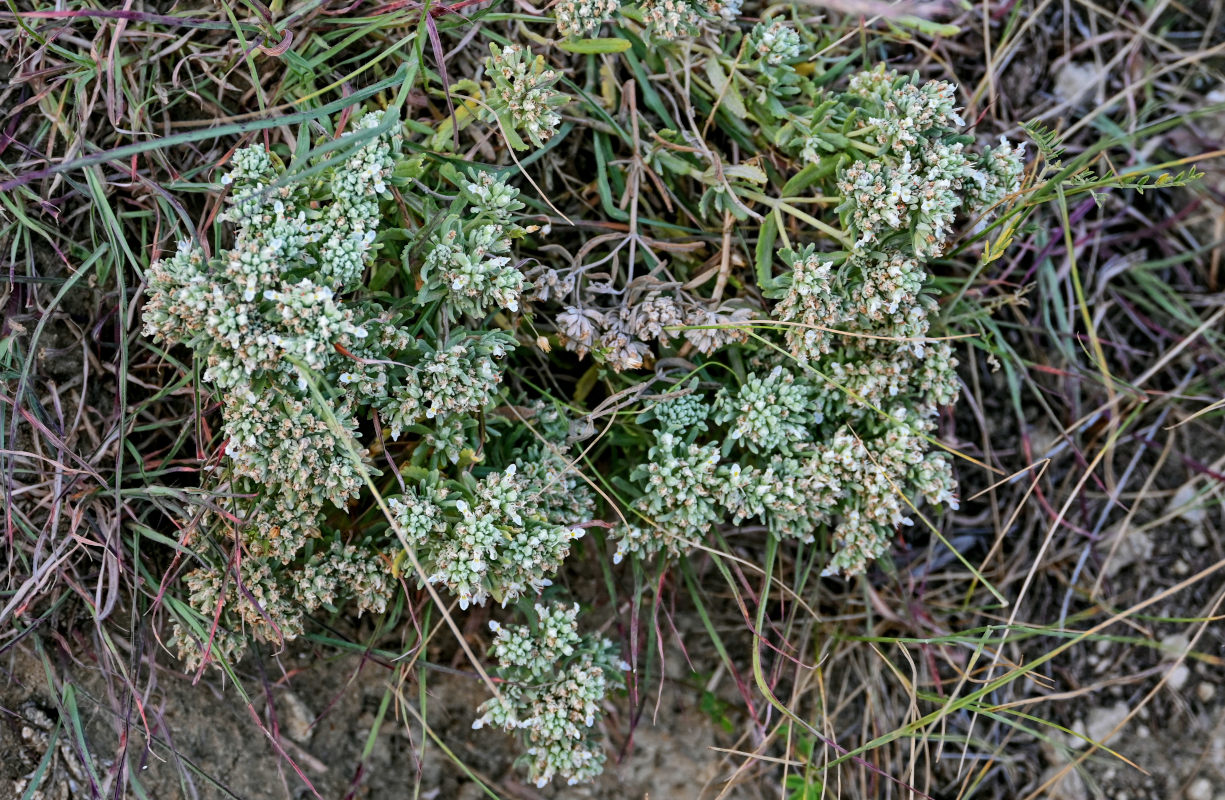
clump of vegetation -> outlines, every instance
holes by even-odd
[[[602,743],[591,734],[607,692],[628,667],[616,657],[618,648],[609,640],[578,633],[579,604],[567,608],[557,605],[547,607],[537,604],[534,608],[534,624],[502,626],[492,620],[489,625],[495,636],[491,653],[497,659],[499,676],[505,680],[500,696],[483,703],[473,729],[489,724],[522,732],[529,775],[539,788],[547,785],[554,776],[563,777],[570,786],[587,781],[601,773],[606,757]]]
[[[518,471],[516,462],[474,478],[471,422],[495,402],[513,337],[499,330],[446,329],[457,321],[498,309],[516,310],[524,278],[509,262],[510,238],[525,233],[511,223],[517,192],[485,172],[454,176],[459,197],[438,228],[405,247],[406,260],[423,249],[417,303],[398,310],[361,291],[360,278],[382,245],[379,204],[393,182],[399,125],[380,126],[380,114],[370,113],[357,126],[371,141],[308,185],[287,174],[274,155],[259,147],[239,151],[221,183],[232,187],[226,221],[235,223],[234,245],[212,260],[190,241],[150,268],[150,296],[144,311],[148,335],[191,345],[207,367],[202,378],[222,399],[228,481],[215,488],[251,498],[224,515],[210,514],[203,523],[211,536],[234,539],[231,561],[199,569],[188,576],[199,621],[179,624],[174,637],[191,668],[205,660],[218,631],[230,658],[242,653],[239,620],[258,638],[279,642],[301,633],[301,614],[353,598],[360,609],[383,609],[397,585],[392,576],[410,548],[426,582],[444,584],[464,607],[492,596],[504,604],[526,592],[538,593],[563,560],[587,510],[579,503],[554,520],[539,507],[539,497],[566,469]],[[343,510],[379,472],[357,435],[359,417],[377,416],[392,442],[411,435],[415,446],[403,495],[388,496],[391,527],[362,537],[362,545],[342,544],[322,518],[326,503]],[[208,618],[222,623],[213,631],[197,623]]]
[[[758,240],[756,271],[742,275],[737,298],[704,297],[682,263],[653,259],[600,273],[552,256],[544,230],[517,222],[526,206],[503,175],[404,158],[402,128],[395,116],[369,112],[345,135],[365,138],[344,160],[289,164],[259,145],[238,151],[224,177],[234,244],[211,259],[192,241],[150,267],[146,333],[193,347],[204,366],[203,381],[222,400],[226,458],[216,490],[244,499],[198,522],[213,540],[235,542],[225,559],[196,569],[187,578],[194,615],[178,620],[174,638],[189,668],[197,668],[217,646],[228,659],[240,656],[246,634],[275,643],[301,634],[303,613],[353,600],[360,611],[386,608],[403,569],[418,570],[417,583],[445,587],[461,607],[537,597],[561,568],[573,542],[593,523],[613,526],[614,559],[681,556],[719,525],[760,524],[776,536],[825,547],[824,574],[859,573],[886,551],[897,527],[912,524],[916,502],[957,505],[950,459],[932,446],[937,412],[959,394],[952,346],[929,335],[938,300],[926,290],[925,262],[944,251],[960,214],[981,219],[1020,187],[1023,151],[1005,143],[976,154],[956,112],[955,87],[878,69],[853,75],[843,88],[788,78],[811,51],[799,29],[777,22],[752,28],[744,42],[753,52],[732,92],[761,100],[760,114],[775,124],[776,153],[792,167],[773,177],[784,185],[780,198],[764,194],[772,178],[757,167],[729,167],[716,179],[681,154],[660,155],[660,169],[680,182],[713,180],[698,208],[699,218],[751,218],[756,202],[773,209]],[[666,395],[621,426],[633,441],[610,478],[626,501],[596,504],[590,492],[546,498],[571,471],[572,435],[541,439],[533,460],[488,438],[518,421],[488,425],[490,411],[557,402],[576,413],[583,401],[503,384],[503,375],[532,330],[604,366],[608,381],[639,387],[663,381]],[[492,46],[486,69],[493,82],[488,106],[513,149],[544,146],[555,133],[566,98],[551,88],[559,75],[523,45]],[[350,512],[368,486],[386,497],[386,519],[344,536],[327,523],[325,505]],[[556,752],[537,738],[533,776],[590,777],[603,759]],[[394,443],[408,455],[390,492],[370,454]],[[412,276],[400,300],[362,282],[370,270]],[[532,695],[492,706],[499,725],[520,727],[514,703],[546,703]],[[584,709],[603,698],[604,679],[587,684]],[[376,421],[384,439],[361,443],[363,420]],[[676,375],[650,367],[671,360],[683,366]],[[811,214],[794,206],[801,192],[817,209]],[[407,220],[391,192],[413,208]]]
[[[871,23],[851,30],[788,6],[746,5],[737,0],[566,0],[541,10],[383,8],[367,21],[340,16],[295,45],[293,34],[334,13],[261,7],[257,24],[234,21],[260,114],[226,123],[225,143],[125,218],[145,249],[125,245],[115,218],[102,217],[96,286],[114,286],[115,477],[84,457],[30,519],[55,519],[62,501],[95,503],[74,515],[73,536],[113,514],[113,532],[99,535],[111,597],[78,589],[109,648],[117,570],[132,578],[133,629],[147,615],[162,642],[197,679],[215,666],[235,682],[254,717],[235,668],[296,640],[344,647],[421,681],[458,647],[490,693],[471,725],[515,733],[536,786],[590,782],[606,767],[628,694],[631,733],[645,709],[645,688],[664,675],[665,629],[703,628],[719,673],[733,678],[759,755],[775,751],[789,768],[798,758],[805,776],[786,775],[778,789],[821,794],[816,747],[829,748],[826,770],[959,715],[998,718],[993,695],[1053,656],[1053,650],[996,679],[1018,611],[997,629],[1004,596],[966,554],[1001,559],[1004,527],[988,550],[969,534],[951,543],[938,528],[941,512],[1004,478],[989,438],[969,447],[957,429],[983,415],[983,381],[996,381],[1019,415],[1034,354],[1018,355],[1033,320],[999,323],[996,313],[1021,314],[1020,259],[1057,251],[1071,261],[1067,294],[1089,330],[1051,338],[1073,364],[1081,340],[1093,359],[1065,373],[1086,384],[1101,379],[1105,403],[1061,434],[1105,421],[1108,451],[1129,422],[1117,421],[1120,400],[1133,391],[1108,373],[1135,345],[1102,348],[1077,270],[1072,228],[1115,187],[1183,186],[1193,169],[1170,176],[1135,153],[1136,168],[1120,176],[1089,167],[1104,149],[1067,154],[1059,137],[1043,126],[984,133],[982,85],[964,89],[932,75],[889,68],[909,33],[941,28],[899,17],[884,38]],[[903,649],[914,717],[849,749],[810,722],[828,703],[823,670],[834,647],[889,641]],[[32,522],[14,526],[28,579],[2,607],[24,615],[46,577],[46,540]],[[34,394],[20,359],[29,328],[8,321],[0,351],[18,405]],[[924,605],[924,585],[944,578],[933,565],[961,564],[964,599]],[[55,448],[67,453],[63,424],[40,405],[24,415]],[[77,144],[85,169],[161,152],[153,142],[104,158]],[[328,86],[313,73],[340,56],[362,66]],[[256,65],[284,59],[286,78],[266,97]],[[958,488],[962,460],[1001,472],[985,487],[979,477]],[[1134,318],[1182,307],[1128,296]],[[397,686],[379,710],[371,743],[394,693],[399,717],[418,714]],[[19,210],[25,241],[55,240]],[[964,688],[986,650],[993,658],[980,688]],[[163,24],[172,17],[115,12],[127,24]],[[976,742],[973,720],[938,740]],[[727,703],[706,689],[703,706],[725,715]],[[988,626],[948,634],[950,618]],[[1093,562],[1086,546],[1066,588]],[[196,130],[165,148],[206,141]],[[131,347],[146,359],[129,375]]]

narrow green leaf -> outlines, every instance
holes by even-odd
[[[559,48],[568,52],[582,54],[594,54],[617,53],[625,52],[631,48],[631,42],[622,38],[591,38],[565,41],[558,43]]]
[[[758,286],[769,289],[773,284],[773,277],[772,273],[775,245],[777,237],[777,224],[773,215],[767,215],[761,225],[755,250],[755,262]]]

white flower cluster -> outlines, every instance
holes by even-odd
[[[884,435],[865,441],[848,428],[841,429],[822,453],[823,458],[809,465],[839,501],[835,509],[838,521],[833,529],[834,555],[825,569],[826,574],[861,572],[888,549],[895,529],[913,524],[909,506],[898,488],[905,486],[913,496],[957,508],[950,462],[943,453],[930,453],[923,435],[930,435],[932,428],[930,421],[907,409],[893,409],[893,422]]]
[[[705,0],[705,10],[710,18],[727,25],[733,24],[741,14],[743,7],[743,0]]]
[[[807,509],[806,503],[811,502],[809,498],[795,496],[791,481],[796,478],[785,469],[798,463],[792,459],[776,456],[764,466],[744,465],[734,463],[722,466],[719,471],[724,478],[726,489],[721,501],[732,523],[738,525],[752,518],[770,522],[775,533],[779,533],[777,516],[780,508],[789,503],[794,504],[796,512]],[[796,538],[811,540],[811,529]]]
[[[719,474],[720,452],[716,444],[699,445],[685,442],[681,437],[670,432],[656,432],[654,444],[650,449],[647,463],[638,465],[630,477],[643,487],[644,493],[634,504],[634,510],[644,516],[648,524],[656,528],[649,537],[626,536],[620,539],[613,562],[619,562],[627,552],[649,558],[661,551],[671,556],[682,552],[686,547],[681,540],[697,538],[723,517],[719,499],[722,492],[723,476]]]
[[[535,430],[534,436],[538,436],[545,441],[557,445],[563,454],[569,448],[570,434],[574,422],[563,404],[555,400],[550,401],[538,398],[531,401],[526,407],[525,419],[530,420]]]
[[[339,358],[334,359],[325,373],[329,384],[343,388],[346,392],[338,401],[348,412],[356,414],[362,405],[369,405],[386,396],[390,389],[399,379],[400,371],[406,367],[404,360],[417,352],[417,339],[411,330],[396,322],[397,316],[395,312],[369,305],[362,308],[362,327],[370,334],[347,344],[343,353],[338,352]]]
[[[638,417],[640,423],[657,423],[647,462],[631,473],[643,493],[631,507],[643,520],[616,529],[614,563],[629,555],[644,558],[677,555],[717,524],[758,520],[776,535],[810,541],[826,529],[835,548],[828,571],[858,573],[886,550],[896,527],[911,524],[908,500],[957,507],[949,458],[928,452],[937,408],[955,402],[959,386],[949,343],[830,336],[823,351],[803,352],[816,373],[797,373],[780,364],[750,372],[739,389],[721,388],[709,413],[699,390],[663,401]],[[857,267],[887,273],[873,278],[852,269],[854,280],[873,283],[876,293],[820,288],[821,299],[809,306],[834,306],[832,322],[844,329],[870,330],[874,314],[888,320],[885,309],[923,308],[905,262],[883,257],[864,261]],[[833,263],[811,254],[789,258],[799,270],[826,277]],[[912,282],[901,296],[879,289]],[[790,296],[792,310],[805,308],[804,299]],[[789,291],[805,286],[804,275],[798,275]],[[925,314],[917,332],[921,338],[927,332]],[[800,349],[812,344],[797,336],[795,343]],[[729,459],[739,444],[739,456]]]
[[[893,93],[895,89],[897,75],[896,71],[886,69],[886,65],[882,61],[873,69],[860,72],[855,74],[850,77],[847,90],[848,94],[882,103],[886,102]]]
[[[849,299],[848,310],[871,322],[874,329],[889,325],[918,302],[927,273],[920,262],[898,251],[874,252],[857,257],[850,262],[858,271],[856,290]]]
[[[514,214],[526,207],[519,199],[519,190],[509,184],[501,177],[482,170],[476,170],[471,181],[464,183],[464,197],[472,204],[470,210],[472,214],[485,215],[504,225],[509,225]]]
[[[749,50],[753,58],[760,60],[762,66],[769,68],[781,67],[801,57],[804,51],[803,43],[797,30],[780,19],[771,23],[759,22],[749,33]]]
[[[929,311],[935,303],[920,292],[927,275],[919,261],[898,251],[852,254],[837,273],[834,260],[809,248],[799,252],[783,251],[782,258],[792,269],[789,288],[773,313],[788,324],[783,334],[793,356],[802,362],[819,362],[819,370],[832,381],[818,406],[832,417],[844,410],[856,417],[891,398],[913,395],[924,399],[917,401],[939,407],[952,403],[957,396],[956,361],[947,342],[929,342]]]
[[[235,663],[245,654],[248,644],[248,633],[241,631],[233,631],[221,626],[210,629],[205,628],[197,629],[174,620],[168,642],[183,665],[184,672],[195,672],[207,664],[220,662]],[[216,593],[194,592],[188,597],[193,606],[199,608],[216,608]],[[193,581],[212,574],[214,570],[199,570],[188,574],[184,579],[190,588]],[[254,628],[256,632],[262,629]]]
[[[603,24],[612,19],[620,7],[620,0],[561,0],[554,8],[555,22],[561,35],[567,37],[590,37],[596,35]]]
[[[975,214],[1018,188],[1024,149],[1006,144],[977,157],[956,136],[965,123],[955,110],[955,86],[939,81],[917,84],[917,78],[901,78],[882,67],[853,77],[846,95],[848,102],[858,103],[867,125],[861,131],[871,136],[880,150],[874,159],[854,162],[840,172],[838,187],[845,199],[839,208],[846,228],[855,238],[854,251],[887,248],[907,249],[923,260],[942,254],[952,233],[956,214],[964,207]]]
[[[896,527],[913,525],[907,498],[958,507],[950,461],[944,453],[929,453],[926,438],[934,429],[930,418],[902,406],[892,407],[887,425],[862,424],[863,435],[845,424],[793,455],[775,455],[761,464],[722,463],[714,445],[678,444],[672,434],[657,433],[650,464],[636,476],[645,492],[634,507],[648,519],[645,524],[621,525],[615,532],[617,547],[612,560],[618,564],[627,554],[646,559],[661,553],[672,557],[686,550],[684,540],[698,538],[715,523],[727,521],[738,525],[753,518],[767,525],[774,535],[811,542],[822,528],[829,529],[834,551],[825,573],[857,574],[888,549]]]
[[[234,478],[231,491],[256,495],[232,516],[209,515],[210,529],[236,535],[236,569],[201,568],[189,579],[190,603],[204,620],[214,620],[220,603],[219,654],[241,655],[240,625],[269,642],[298,635],[304,611],[355,597],[360,610],[382,611],[392,593],[392,561],[375,548],[337,543],[306,557],[307,542],[320,536],[324,504],[343,506],[364,486],[364,473],[377,473],[356,441],[359,414],[375,409],[396,436],[425,419],[435,421],[414,451],[454,463],[465,449],[467,421],[493,401],[513,337],[500,331],[458,332],[436,347],[395,321],[395,312],[344,301],[340,294],[358,281],[372,255],[379,221],[379,199],[387,190],[397,135],[378,135],[380,114],[364,115],[350,135],[359,137],[345,161],[310,180],[291,180],[278,158],[259,147],[239,151],[224,182],[232,187],[227,220],[235,225],[235,245],[212,260],[188,244],[150,268],[145,320],[148,334],[190,345],[205,358],[205,379],[222,391],[223,431]],[[501,599],[544,584],[567,551],[576,530],[546,522],[512,467],[455,488],[434,526],[415,520],[436,573],[463,597],[482,599],[492,591]],[[516,191],[489,175],[477,174],[461,185],[460,205],[469,204],[478,224],[462,231],[465,248],[442,266],[453,286],[463,276],[494,301],[513,308],[523,281],[518,270],[506,265],[504,231],[519,204]],[[176,642],[198,665],[207,642],[185,617],[176,628]],[[320,400],[311,384],[316,376],[345,390],[336,401]],[[471,309],[486,299],[459,293]]]
[[[220,389],[225,447],[236,480],[231,490],[257,495],[231,519],[212,518],[211,528],[235,533],[245,555],[234,574],[201,569],[192,582],[192,605],[208,619],[214,619],[217,598],[245,624],[274,632],[270,638],[292,637],[300,628],[300,610],[293,609],[292,593],[272,571],[272,563],[290,564],[310,539],[320,535],[318,520],[325,503],[342,506],[361,489],[365,451],[352,446],[357,424],[350,408],[321,406],[309,391],[308,372],[331,373],[340,361],[339,351],[360,347],[368,335],[357,310],[340,301],[337,293],[360,278],[372,254],[379,199],[386,193],[399,134],[378,134],[383,116],[378,112],[362,116],[353,132],[369,138],[336,167],[323,170],[313,181],[290,180],[280,159],[260,146],[237,150],[222,183],[230,187],[229,206],[221,218],[234,225],[234,246],[208,260],[201,248],[182,242],[176,253],[150,266],[144,318],[146,335],[191,346],[205,361],[204,380]],[[199,658],[201,639],[180,626],[180,644]],[[227,638],[226,652],[240,652],[233,640]]]
[[[701,20],[697,4],[691,0],[643,0],[642,11],[651,36],[667,41],[693,37]]]
[[[1013,145],[1001,136],[999,144],[993,147],[986,147],[978,161],[980,179],[975,181],[968,187],[970,207],[978,213],[986,213],[1006,198],[1020,189],[1021,181],[1024,171],[1024,144]]]
[[[553,88],[561,74],[545,66],[543,55],[532,56],[531,51],[520,45],[512,44],[502,48],[495,44],[490,44],[491,55],[485,62],[486,73],[493,81],[492,91],[487,99],[492,113],[504,124],[506,136],[517,149],[527,148],[517,134],[522,133],[534,147],[543,147],[546,141],[551,138],[561,118],[555,109],[567,102],[567,97]]]
[[[659,40],[672,41],[694,37],[704,20],[720,25],[730,25],[740,16],[744,0],[646,0],[640,5],[649,35]],[[621,0],[560,0],[554,7],[554,21],[562,37],[591,37],[597,35],[602,25],[618,16],[622,4]]]
[[[799,63],[812,57],[813,53],[811,46],[805,42],[796,28],[781,20],[758,22],[746,37],[745,71],[756,102],[754,113],[766,120],[780,120],[795,119],[788,109],[802,90],[802,79],[796,68]]]
[[[224,217],[236,224],[234,247],[208,262],[200,249],[184,241],[175,254],[152,265],[147,276],[149,296],[144,313],[146,336],[185,343],[207,355],[209,366],[205,379],[227,389],[248,385],[268,371],[290,371],[293,359],[318,369],[334,356],[336,343],[345,346],[366,335],[349,310],[337,304],[333,288],[361,276],[373,242],[371,216],[377,214],[378,196],[386,190],[382,180],[390,175],[392,139],[380,137],[333,171],[326,213],[312,208],[307,190],[298,183],[280,188],[273,185],[284,178],[283,169],[264,148],[245,148],[234,155],[234,170],[226,175],[233,187],[231,207]],[[349,254],[346,268],[330,255],[340,242]],[[381,115],[367,114],[358,127],[378,126]]]
[[[404,429],[424,419],[433,419],[451,415],[471,415],[485,409],[495,397],[504,369],[503,357],[513,346],[513,340],[503,332],[487,331],[480,333],[456,333],[448,344],[436,350],[423,342],[414,343],[420,359],[388,392],[373,399],[370,404],[378,410],[388,425],[393,439],[398,439]]]
[[[846,351],[842,361],[833,356],[820,364],[829,381],[829,386],[821,398],[821,405],[834,411],[842,411],[856,419],[869,412],[869,407],[879,408],[887,398],[895,397],[907,390],[913,364],[904,351],[898,350],[888,353],[879,353],[873,350],[857,351]]]
[[[626,522],[617,526],[613,531],[613,535],[616,540],[616,548],[611,560],[615,564],[620,564],[627,555],[642,559],[650,559],[661,553],[668,557],[678,555],[686,549],[668,535],[663,528],[647,523],[642,525]]]
[[[960,393],[960,385],[956,372],[956,368],[959,362],[954,354],[952,346],[948,341],[939,341],[927,347],[916,357],[920,359],[911,378],[911,385],[914,392],[924,400],[917,407],[929,416],[935,416],[935,409],[952,405],[957,399]]]
[[[924,138],[940,138],[946,136],[951,128],[964,126],[965,122],[956,111],[956,89],[952,84],[942,81],[930,81],[920,85],[905,79],[899,81],[897,72],[886,70],[884,63],[873,70],[852,75],[848,85],[848,94],[867,101],[869,114],[867,123],[875,129],[875,141],[899,155],[920,146]]]
[[[674,434],[656,432],[649,462],[631,475],[645,490],[632,508],[645,518],[643,524],[627,523],[613,531],[618,544],[611,560],[619,564],[627,555],[647,559],[660,555],[672,558],[688,550],[688,540],[700,539],[716,523],[730,521],[737,525],[754,516],[769,523],[777,535],[794,535],[811,542],[813,528],[825,517],[815,518],[809,511],[823,499],[797,488],[804,474],[798,462],[777,456],[765,467],[722,462],[717,445],[679,442]],[[786,523],[805,515],[806,527],[787,528]]]
[[[823,414],[813,410],[813,398],[817,389],[806,380],[797,380],[794,374],[778,365],[765,375],[751,373],[735,393],[723,388],[715,399],[713,419],[718,424],[730,423],[728,439],[756,453],[791,450],[796,446],[810,441],[812,428],[823,420]]]
[[[857,237],[853,247],[858,251],[885,246],[894,234],[901,234],[917,256],[924,259],[941,255],[953,231],[953,224],[966,196],[966,181],[979,174],[965,152],[963,143],[935,142],[916,157],[908,150],[894,162],[878,159],[855,163],[841,173],[839,187],[846,199],[839,209],[847,212],[848,227]]]
[[[387,192],[386,182],[394,166],[394,155],[400,141],[397,132],[392,137],[374,136],[347,159],[344,168],[332,172],[330,183],[331,202],[323,206],[321,219],[316,224],[319,247],[318,273],[334,285],[350,286],[361,277],[366,265],[368,251],[376,235],[379,224],[378,198]],[[341,137],[361,134],[368,136],[382,121],[381,111],[363,115],[354,130],[345,132]]]
[[[523,274],[511,263],[510,241],[500,224],[487,224],[467,229],[458,218],[449,218],[432,240],[433,244],[421,269],[422,280],[439,285],[446,294],[448,304],[458,313],[479,316],[491,308],[502,308],[513,312],[519,310],[519,299],[524,283]]]
[[[821,493],[807,478],[806,466],[793,457],[776,454],[760,465],[723,461],[717,443],[701,445],[691,441],[708,427],[704,424],[677,431],[671,411],[661,412],[662,403],[650,412],[664,430],[655,432],[655,444],[650,451],[648,461],[631,475],[644,491],[632,508],[645,519],[642,524],[623,524],[613,532],[618,544],[612,560],[618,564],[627,554],[646,559],[661,554],[671,558],[687,550],[687,540],[698,539],[715,524],[728,521],[738,525],[753,517],[769,524],[776,535],[790,535],[811,542],[816,526],[827,520],[835,498],[829,492]],[[722,392],[716,403],[716,421],[737,423],[725,435],[722,453],[727,456],[737,441],[758,431],[753,423],[761,424],[766,436],[757,442],[785,443],[792,434],[797,440],[810,438],[816,429],[797,426],[783,431],[764,422],[763,412],[783,394],[787,396],[779,412],[790,417],[790,424],[803,417],[814,427],[820,415],[814,413],[809,400],[814,390],[781,368],[767,374],[765,380],[754,374],[746,385],[750,396],[775,398],[741,415],[726,413],[734,401],[732,395]],[[667,404],[685,401],[682,410],[687,418],[691,409],[706,408],[697,392],[671,400]],[[821,445],[795,441],[804,454],[814,454]],[[754,446],[749,452],[763,454],[770,448]]]
[[[260,146],[238,150],[231,160],[231,170],[221,178],[223,184],[232,186],[231,207],[220,218],[238,225],[237,242],[258,244],[257,252],[271,250],[264,259],[247,259],[243,267],[271,269],[303,256],[308,245],[315,244],[315,252],[304,256],[314,268],[315,278],[332,287],[351,284],[363,274],[378,222],[378,198],[388,192],[385,181],[390,175],[400,134],[378,135],[374,132],[382,123],[382,112],[365,113],[354,129],[343,133],[341,138],[358,134],[371,140],[348,156],[343,167],[330,172],[327,189],[330,202],[318,209],[310,208],[307,188],[298,181],[276,186],[284,177],[284,169],[275,155]],[[246,285],[247,296],[255,290],[253,281]]]
[[[275,251],[254,241],[239,239],[234,249],[227,252],[218,273],[212,272],[199,250],[184,242],[172,258],[155,263],[148,272],[150,294],[145,313],[145,334],[188,344],[206,354],[205,380],[226,389],[248,385],[269,371],[291,371],[291,359],[300,360],[307,367],[317,369],[323,367],[338,343],[343,346],[366,335],[365,330],[355,324],[352,311],[337,306],[330,289],[305,278],[295,282],[281,281],[279,273],[295,266],[280,261]]]
[[[767,501],[770,527],[781,535],[808,537],[817,525],[831,527],[834,546],[830,572],[859,572],[886,549],[897,526],[910,523],[905,497],[956,506],[950,464],[945,456],[927,453],[936,409],[955,403],[959,390],[952,347],[947,341],[929,341],[929,311],[935,302],[920,293],[927,274],[919,260],[898,250],[853,252],[842,261],[809,249],[781,254],[792,270],[786,294],[773,311],[780,319],[797,324],[786,328],[784,336],[793,355],[827,379],[810,406],[831,425],[845,425],[831,436],[814,436],[815,449],[803,453],[795,464],[774,465],[780,475],[803,476],[793,485],[800,501]]]
[[[643,0],[641,7],[648,34],[656,39],[668,42],[696,37],[704,21],[717,26],[727,26],[733,24],[740,15],[743,7],[743,0]]]
[[[836,283],[832,259],[816,252],[815,247],[810,245],[799,251],[783,250],[780,255],[783,261],[790,269],[789,290],[774,309],[774,315],[779,319],[790,324],[784,329],[784,335],[793,355],[800,359],[817,358],[829,352],[836,343],[831,332],[844,322],[843,294]]]
[[[445,301],[444,311],[448,320],[455,321],[461,316],[482,317],[491,309],[519,311],[519,299],[527,284],[523,275],[511,258],[511,239],[523,235],[525,230],[512,223],[513,214],[525,206],[518,199],[518,190],[492,174],[477,169],[470,178],[463,179],[459,198],[426,243],[425,257],[420,269],[421,288],[415,300],[419,306],[431,306],[440,300]],[[411,248],[405,254],[406,262]]]
[[[336,540],[329,549],[316,552],[296,576],[295,599],[309,612],[321,606],[334,607],[339,599],[353,597],[360,612],[383,613],[396,587],[390,568],[390,560],[371,550]]]
[[[246,651],[247,633],[262,641],[280,643],[301,636],[305,614],[324,606],[332,607],[349,598],[355,598],[359,611],[383,612],[394,590],[394,583],[384,557],[374,549],[335,542],[328,549],[318,551],[296,572],[281,572],[274,569],[274,560],[244,555],[237,566],[221,571],[210,568],[195,569],[185,576],[190,605],[201,615],[202,627],[196,628],[175,620],[171,639],[188,671],[198,669],[203,663],[222,659],[234,662]],[[242,630],[232,630],[224,624],[211,627],[219,607],[235,614]]]
[[[521,626],[503,626],[491,620],[489,625],[495,636],[490,652],[503,667],[512,666],[526,670],[535,676],[546,675],[560,662],[573,655],[582,642],[577,623],[580,607],[578,603],[568,607],[561,604],[542,605],[535,603],[536,625],[527,637]]]
[[[495,636],[492,652],[499,662],[500,696],[485,702],[472,726],[475,730],[490,725],[521,733],[525,740],[529,777],[541,789],[557,775],[571,785],[588,781],[601,773],[606,758],[594,727],[603,714],[602,703],[609,690],[620,681],[620,671],[629,668],[618,660],[612,642],[577,633],[578,604],[568,609],[560,605],[536,605],[534,624],[503,626],[492,620],[489,625]]]
[[[474,418],[454,415],[435,418],[432,429],[423,435],[422,443],[434,453],[433,467],[437,467],[443,463],[458,464],[463,456],[465,449],[469,448],[471,436],[470,430],[478,424]]]
[[[259,495],[257,500],[250,504],[243,522],[243,538],[249,555],[253,557],[288,564],[298,556],[305,542],[322,536],[319,511],[321,503],[314,502],[314,498],[306,500],[299,494],[282,491],[279,486],[273,485]],[[213,527],[224,527],[224,523],[218,521]]]
[[[349,453],[347,441],[356,434],[356,421],[339,409],[332,410],[339,436],[311,399],[300,399],[288,393],[278,393],[269,388],[262,397],[247,389],[231,391],[223,397],[224,431],[229,438],[226,449],[236,473],[261,485],[278,487],[283,495],[318,513],[327,501],[342,508],[347,499],[356,495],[362,486],[361,468]]]
[[[435,480],[388,500],[400,528],[426,572],[426,581],[444,585],[459,598],[460,607],[466,609],[470,603],[482,604],[490,597],[503,604],[527,593],[539,593],[568,554],[571,542],[584,534],[581,528],[556,524],[539,508],[537,500],[543,487],[530,483],[513,463],[502,472],[492,472],[479,481],[464,473],[464,482]]]
[[[579,526],[594,519],[596,505],[595,496],[591,488],[578,472],[570,466],[563,449],[543,445],[530,448],[518,463],[518,468],[528,485],[534,487],[532,498],[538,509],[543,513],[550,524],[582,530]]]
[[[201,623],[199,628],[174,621],[171,640],[188,670],[198,669],[202,664],[223,659],[230,661],[238,660],[246,650],[248,633],[261,641],[282,642],[295,638],[303,632],[303,609],[294,598],[294,585],[280,579],[265,559],[243,558],[239,563],[222,571],[209,568],[194,569],[185,576],[190,605],[199,612]],[[219,609],[224,609],[237,616],[241,629],[231,629],[223,625],[212,626]]]
[[[396,517],[398,528],[408,546],[419,552],[423,552],[439,538],[446,535],[452,515],[448,516],[448,498],[455,490],[443,484],[436,476],[432,476],[416,485],[408,485],[403,495],[388,497],[388,506]]]

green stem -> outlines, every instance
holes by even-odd
[[[821,195],[815,195],[809,197],[793,196],[780,198],[782,202],[789,203],[805,203],[829,205],[833,205],[842,202],[840,198]]]
[[[785,212],[825,233],[836,240],[845,248],[850,249],[851,241],[845,233],[834,227],[817,219],[809,214],[794,207],[782,199],[776,199],[755,191],[739,187],[734,187],[737,194],[741,196],[764,204],[777,211]]]
[[[850,145],[865,153],[874,156],[879,156],[881,152],[880,148],[868,144],[847,136],[848,141]]]

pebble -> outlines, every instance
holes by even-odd
[[[1207,778],[1198,778],[1188,787],[1185,793],[1186,800],[1213,800],[1214,788],[1212,782]]]
[[[481,800],[485,795],[480,786],[473,783],[467,783],[462,786],[456,796],[458,800]]]
[[[1154,553],[1154,543],[1146,533],[1130,526],[1123,528],[1117,526],[1105,536],[1101,552],[1106,555],[1114,547],[1114,555],[1105,563],[1105,573],[1107,577],[1114,577],[1118,572],[1134,563],[1148,561]],[[1115,538],[1120,539],[1116,548],[1113,542]]]
[[[1093,63],[1069,61],[1058,72],[1055,76],[1055,93],[1062,99],[1072,102],[1074,107],[1092,101],[1092,90],[1100,84],[1104,77],[1099,69]]]
[[[1207,703],[1216,695],[1216,688],[1214,684],[1205,681],[1200,683],[1197,688],[1197,694],[1201,701]]]
[[[1167,686],[1174,691],[1181,691],[1186,685],[1190,677],[1190,670],[1185,663],[1176,666],[1170,670],[1167,681]]]
[[[1114,728],[1126,718],[1130,710],[1126,703],[1120,702],[1112,706],[1095,708],[1090,712],[1089,717],[1084,726],[1084,731],[1094,742],[1101,743]]]
[[[1083,779],[1075,769],[1069,769],[1049,788],[1048,800],[1088,800],[1089,796],[1088,791]],[[1043,777],[1045,782],[1052,779],[1062,768],[1058,766],[1052,766]]]
[[[286,691],[276,698],[276,709],[280,719],[281,729],[293,740],[300,743],[305,743],[309,741],[313,733],[312,723],[314,719],[314,715],[301,698],[291,691]]]
[[[1202,489],[1194,482],[1188,482],[1179,488],[1168,504],[1166,512],[1172,512],[1193,525],[1202,525],[1207,519],[1208,514],[1206,497],[1201,496]]]
[[[1185,652],[1189,649],[1189,639],[1184,633],[1175,633],[1162,638],[1160,642],[1162,660],[1167,662],[1177,660]]]
[[[1071,727],[1072,732],[1079,735],[1067,737],[1067,745],[1073,749],[1081,749],[1087,746],[1087,741],[1083,738],[1088,736],[1084,720],[1076,719]]]

